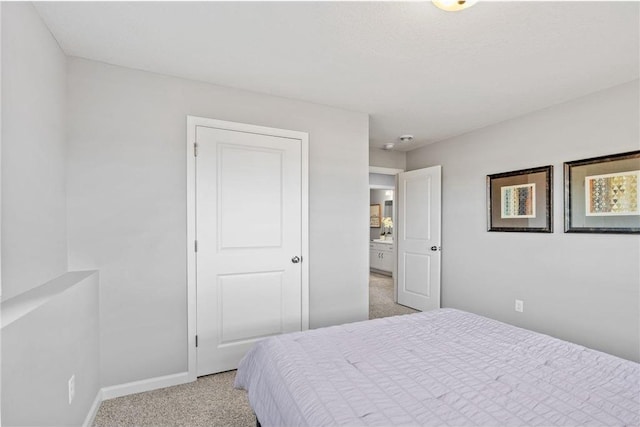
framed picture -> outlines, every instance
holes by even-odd
[[[568,162],[564,163],[565,232],[572,233],[615,233],[640,234],[640,211],[638,203],[639,198],[640,164],[640,151],[624,153]]]
[[[373,204],[375,205],[370,205],[370,228],[380,228],[381,226],[381,205],[377,204]]]
[[[542,232],[549,233],[553,231],[552,199],[552,185],[553,165],[541,167],[495,174],[487,176],[487,205],[488,231],[531,232]]]

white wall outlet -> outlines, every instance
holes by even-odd
[[[75,396],[75,375],[72,375],[69,380],[68,383],[68,398],[69,404],[71,404]]]
[[[523,312],[524,307],[523,309],[524,302],[521,300],[516,299],[515,302],[515,311],[518,312]]]

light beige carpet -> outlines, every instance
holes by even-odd
[[[405,314],[415,313],[416,310],[394,303],[393,298],[393,280],[391,277],[371,272],[369,280],[369,319],[386,317]]]
[[[167,426],[196,427],[254,427],[256,420],[247,400],[246,392],[232,388],[236,371],[222,373],[198,378],[196,382],[108,400],[101,404],[94,422],[94,427],[163,427]],[[393,283],[390,277],[371,273],[370,278],[370,319],[416,312],[415,310],[393,303]]]
[[[168,426],[201,427],[221,427],[250,426],[255,427],[256,419],[248,403],[245,391],[233,389],[233,384],[236,370],[202,377],[195,382],[103,401],[94,420],[94,427],[118,427],[141,426],[155,427]]]

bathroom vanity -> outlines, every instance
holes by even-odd
[[[391,275],[393,270],[393,240],[388,240],[377,239],[370,241],[370,269],[375,272]]]

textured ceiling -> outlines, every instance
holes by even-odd
[[[640,2],[482,2],[460,13],[447,13],[436,8],[429,2],[317,2],[44,2],[34,4],[66,54],[139,69],[370,113],[371,146],[379,147],[403,134],[415,134],[415,143],[407,150],[639,78]]]

